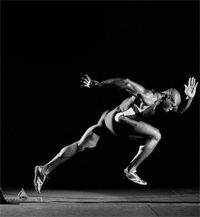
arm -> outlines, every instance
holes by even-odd
[[[90,88],[96,87],[99,88],[104,88],[112,86],[120,87],[118,88],[124,89],[133,95],[135,95],[135,96],[139,94],[141,95],[152,94],[152,91],[146,89],[138,83],[134,82],[127,78],[128,79],[120,78],[114,78],[102,81],[103,82],[99,82],[95,80],[92,80],[88,75],[84,75],[86,76],[82,78],[82,86]]]
[[[196,87],[197,89],[198,81],[197,83],[194,77],[190,78],[189,77],[188,84],[189,85],[184,85],[185,89],[185,98],[180,105],[177,112],[182,114],[183,113],[189,108],[191,104],[196,93]]]

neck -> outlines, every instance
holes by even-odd
[[[157,98],[160,99],[166,96],[166,94],[162,92],[158,92],[157,94]]]

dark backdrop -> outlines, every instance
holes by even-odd
[[[164,90],[171,87],[175,87],[183,93],[185,84],[190,76],[198,77],[199,40],[198,2],[161,2],[73,2],[63,1],[27,2],[23,1],[17,2],[3,1],[1,5],[2,13],[2,35],[1,39],[2,51],[1,97],[1,184],[3,188],[11,188],[32,187],[34,165],[44,164],[57,154],[63,146],[78,140],[88,127],[96,123],[103,111],[117,106],[129,94],[115,89],[91,90],[80,88],[80,77],[86,73],[99,81],[114,77],[127,77],[149,88]],[[162,140],[153,153],[140,167],[139,174],[150,183],[148,188],[159,186],[197,186],[199,182],[199,95],[198,92],[190,108],[184,115],[177,115],[171,114],[158,119],[154,124],[162,132]],[[51,174],[50,181],[46,183],[46,188],[67,188],[137,187],[122,179],[122,171],[137,151],[138,146],[128,141],[114,138],[108,136],[99,143],[97,148],[85,151],[59,167]]]

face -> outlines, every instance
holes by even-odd
[[[178,107],[178,106],[173,97],[169,95],[168,95],[164,101],[163,102],[163,109],[165,112],[176,111],[177,111]]]
[[[166,96],[162,104],[163,104],[163,109],[165,112],[176,111],[177,111],[178,107],[181,102],[181,96],[179,92],[175,89],[173,88],[171,88],[165,91],[162,92],[166,95],[164,96]]]

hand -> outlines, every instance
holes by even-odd
[[[87,75],[85,75],[82,77],[80,83],[81,81],[81,87],[85,87],[89,88],[93,87],[100,82],[93,80],[86,74]]]
[[[190,78],[189,77],[188,84],[189,85],[184,85],[185,89],[184,91],[186,95],[186,99],[193,98],[195,96],[196,92],[196,90],[198,83],[194,77]]]

